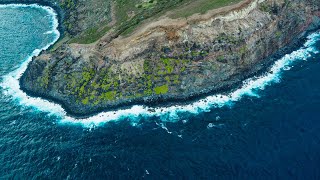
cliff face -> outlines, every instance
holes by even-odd
[[[95,43],[83,45],[79,44],[64,44],[53,52],[45,52],[30,63],[28,68],[21,79],[21,88],[34,95],[46,97],[62,103],[69,112],[76,115],[84,115],[122,105],[137,102],[143,103],[174,99],[185,99],[190,97],[231,87],[269,65],[272,60],[271,56],[285,50],[283,48],[301,37],[302,32],[319,28],[320,22],[320,0],[246,0],[234,5],[212,10],[202,15],[197,14],[187,18],[171,19],[170,12],[165,15],[143,24],[127,37],[115,36],[112,31]]]

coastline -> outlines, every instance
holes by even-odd
[[[25,89],[20,86],[20,89],[30,96],[33,97],[39,97],[50,101],[59,104],[66,111],[66,115],[78,119],[82,119],[98,115],[98,114],[106,112],[123,110],[128,109],[135,105],[140,106],[144,106],[150,108],[156,108],[187,105],[204,99],[209,96],[213,96],[217,94],[221,94],[224,95],[229,94],[243,86],[245,81],[251,78],[260,76],[270,71],[272,65],[279,59],[287,54],[297,50],[302,47],[307,40],[307,36],[315,32],[319,29],[317,29],[304,32],[293,42],[280,49],[275,53],[269,57],[263,60],[264,64],[260,64],[254,67],[249,71],[239,75],[234,77],[220,88],[206,89],[201,92],[185,96],[177,97],[160,97],[146,101],[143,98],[129,102],[124,102],[120,103],[116,106],[110,107],[106,110],[106,108],[102,108],[95,111],[88,112],[84,113],[75,113],[63,102],[59,100],[43,94],[37,94],[29,91]],[[20,80],[20,85],[22,82]]]
[[[32,61],[21,78],[21,84],[25,91],[34,96],[38,96],[55,101],[64,106],[69,115],[79,118],[105,111],[110,111],[129,107],[136,104],[156,107],[166,105],[179,104],[192,101],[219,92],[227,92],[240,85],[242,81],[257,74],[259,70],[269,66],[264,60],[299,37],[309,26],[320,25],[317,10],[308,10],[309,5],[304,5],[307,10],[300,10],[298,5],[295,1],[292,6],[281,3],[273,6],[280,11],[268,12],[260,10],[259,1],[255,1],[237,11],[232,11],[207,21],[184,27],[170,26],[169,30],[161,26],[151,31],[146,31],[147,35],[137,38],[118,38],[109,43],[103,40],[97,44],[88,45],[74,44],[66,44],[55,52],[47,51]],[[176,40],[169,40],[165,32],[170,32],[172,27],[180,38]],[[306,13],[303,19],[290,15],[292,10],[297,10],[295,14]],[[172,52],[163,52],[161,47],[167,45]],[[272,7],[271,1],[265,1]],[[235,15],[241,15],[239,20]],[[108,79],[102,81],[103,77]]]
[[[48,106],[55,106],[56,112],[53,112],[53,114],[57,113],[63,118],[65,122],[71,122],[78,121],[79,124],[83,121],[90,122],[94,122],[98,121],[99,123],[108,121],[105,119],[113,120],[118,119],[125,116],[137,116],[145,114],[149,116],[159,116],[165,113],[171,113],[175,114],[177,110],[192,112],[198,112],[199,109],[209,109],[213,107],[208,105],[205,107],[199,107],[204,105],[202,104],[221,104],[219,106],[223,106],[234,100],[234,98],[230,98],[234,92],[242,89],[240,88],[246,88],[246,83],[242,80],[238,80],[238,82],[232,85],[226,87],[219,90],[206,93],[197,94],[186,99],[182,99],[180,103],[174,102],[166,102],[164,105],[162,101],[169,101],[167,100],[157,101],[157,103],[143,103],[143,105],[139,105],[139,102],[133,102],[129,105],[123,106],[106,111],[101,111],[92,113],[85,116],[74,116],[68,112],[68,109],[64,108],[63,104],[56,103],[56,101],[48,101],[42,97],[29,96],[28,92],[21,92],[28,94],[26,97],[35,99],[46,102]],[[317,30],[312,31],[303,33],[291,46],[286,46],[284,49],[270,57],[268,59],[267,63],[260,67],[258,71],[251,73],[250,72],[247,76],[243,76],[244,80],[250,77],[260,75],[261,77],[265,74],[267,69],[271,69],[273,66],[269,66],[276,61],[281,57],[286,54],[295,50],[300,49],[303,44],[307,39],[306,38],[309,34]],[[47,49],[57,41],[55,41],[40,50],[35,50],[34,52],[23,64],[29,63],[35,56],[39,55],[42,51]],[[218,99],[217,103],[212,102],[208,103],[208,99],[212,99],[212,97],[216,97]],[[24,72],[19,67],[17,74],[21,76]],[[41,103],[37,103],[30,106],[41,106]],[[241,99],[241,95],[236,97],[236,100]],[[53,30],[57,31],[58,24]],[[57,16],[55,16],[56,21],[57,20]],[[223,92],[223,94],[216,94]],[[150,105],[153,107],[146,107]],[[253,87],[254,90],[257,87]],[[41,110],[41,107],[37,108]],[[274,72],[269,72],[270,73],[276,73]],[[15,93],[10,95],[15,95]],[[19,85],[20,92],[21,90]],[[17,76],[19,80],[19,76]],[[197,104],[199,105],[197,108]]]
[[[27,57],[25,59],[17,69],[4,76],[3,77],[4,80],[0,84],[5,91],[6,89],[6,94],[4,95],[8,95],[21,101],[24,97],[26,99],[30,99],[34,98],[32,96],[28,96],[20,87],[20,79],[23,74],[26,70],[30,62],[36,57],[46,50],[50,49],[58,40],[60,37],[59,26],[58,15],[54,9],[49,6],[45,6],[34,3],[28,4],[20,4],[22,3],[16,4],[11,3],[9,4],[0,4],[0,6],[14,6],[19,7],[23,6],[26,7],[30,6],[32,7],[41,8],[48,12],[52,17],[52,27],[51,31],[55,34],[55,36],[54,40],[49,43],[45,46],[39,49],[36,49]],[[35,107],[36,107],[36,104],[32,104],[34,105],[29,105]],[[45,101],[47,100],[42,100]]]
[[[306,42],[299,49],[276,60],[270,68],[270,71],[264,73],[258,76],[243,81],[242,87],[226,94],[216,94],[194,102],[192,103],[181,105],[176,105],[165,107],[151,108],[144,106],[135,105],[128,109],[125,109],[114,111],[103,112],[87,118],[79,119],[74,117],[66,116],[60,122],[65,123],[78,124],[87,127],[98,126],[107,122],[129,118],[132,123],[134,123],[142,117],[154,117],[152,116],[160,117],[162,121],[167,121],[171,122],[179,119],[179,113],[185,113],[196,114],[209,111],[213,108],[219,108],[227,106],[231,106],[234,102],[241,100],[244,96],[259,97],[255,90],[263,90],[274,83],[279,83],[282,71],[287,71],[296,62],[305,60],[312,55],[309,54],[316,54],[320,53],[319,49],[314,48],[313,45],[320,40],[320,32],[316,31],[308,36]]]

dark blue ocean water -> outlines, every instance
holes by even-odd
[[[211,108],[200,113],[180,113],[178,118],[163,121],[163,117],[154,116],[150,117],[138,117],[136,121],[132,124],[132,118],[124,118],[95,126],[85,126],[73,123],[63,123],[63,118],[23,103],[23,99],[15,98],[7,95],[7,89],[0,87],[0,179],[15,178],[86,179],[106,178],[111,179],[127,178],[134,179],[236,179],[320,179],[320,55],[311,53],[311,57],[294,62],[290,70],[281,72],[281,78],[279,83],[273,83],[262,90],[255,91],[260,97],[245,96],[231,106],[224,106],[220,108]],[[20,68],[23,63],[35,50],[43,47],[55,39],[55,34],[51,32],[52,28],[52,16],[44,9],[33,7],[21,7],[15,8],[3,6],[0,10],[0,79],[4,84],[8,80],[5,76]],[[313,47],[320,50],[320,40]]]

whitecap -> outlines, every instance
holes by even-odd
[[[283,69],[285,71],[287,71],[291,69],[293,67],[289,66],[284,66]]]
[[[55,32],[53,31],[48,31],[44,33],[42,33],[46,35],[47,34],[53,34]]]

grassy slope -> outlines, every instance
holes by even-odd
[[[82,33],[78,36],[70,40],[69,43],[87,44],[93,43],[99,39],[108,32],[111,28],[107,25],[102,24],[100,28],[99,26],[97,27],[91,28]]]
[[[169,16],[172,18],[187,17],[197,13],[203,14],[210,10],[215,9],[226,6],[238,3],[242,1],[243,0],[196,0],[198,1],[190,0],[185,0],[190,2],[187,4],[175,10],[173,15]]]
[[[173,11],[171,18],[187,17],[193,14],[198,13],[204,13],[209,10],[233,4],[240,2],[242,0],[142,0],[138,1],[132,0],[114,0],[115,8],[116,24],[112,27],[108,27],[108,23],[102,23],[98,26],[90,29],[71,39],[68,43],[74,43],[87,44],[95,42],[108,32],[112,28],[114,28],[118,35],[127,35],[131,33],[142,21],[156,15],[158,16],[163,14],[168,11]]]

